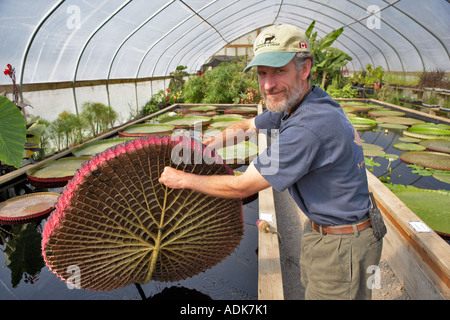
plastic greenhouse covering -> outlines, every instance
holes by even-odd
[[[344,31],[333,45],[349,54],[354,59],[347,64],[348,70],[362,70],[369,63],[374,66],[382,66],[385,71],[407,72],[418,72],[436,69],[450,71],[449,54],[450,32],[450,4],[444,0],[352,0],[317,0],[313,1],[301,0],[131,0],[94,0],[90,1],[62,0],[0,0],[0,66],[13,65],[16,69],[17,82],[21,89],[26,84],[66,82],[73,92],[72,101],[65,102],[69,107],[80,102],[81,96],[89,94],[87,90],[75,89],[77,82],[104,80],[102,95],[108,94],[110,80],[154,78],[168,75],[179,65],[187,66],[187,72],[194,73],[224,46],[253,31],[275,24],[290,23],[306,29],[314,19],[319,38],[343,26]],[[129,92],[136,95],[144,89],[129,81]],[[24,97],[37,105],[43,105],[36,93]],[[2,75],[0,79],[0,85],[11,85],[11,79]],[[135,104],[134,98],[126,103]],[[154,93],[159,89],[151,88]]]

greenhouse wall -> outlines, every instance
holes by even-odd
[[[141,81],[135,84],[134,80],[123,80],[118,83],[113,83],[108,85],[109,97],[109,103],[106,85],[105,81],[98,81],[99,84],[82,86],[75,87],[76,103],[74,97],[74,91],[72,87],[68,85],[62,88],[55,88],[57,85],[47,84],[36,84],[32,87],[39,87],[39,90],[23,91],[23,101],[31,105],[27,112],[49,121],[55,120],[59,114],[65,111],[75,114],[82,111],[83,104],[87,102],[97,102],[109,105],[118,113],[118,123],[123,123],[134,117],[141,107],[155,94],[169,86],[169,78],[159,78],[146,81]],[[11,101],[13,98],[11,92],[11,86],[1,86],[0,91],[7,91],[6,95]]]

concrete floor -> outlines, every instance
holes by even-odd
[[[282,239],[280,246],[281,263],[284,294],[285,300],[304,300],[305,296],[305,289],[302,285],[300,279],[300,266],[299,262],[300,252],[300,245],[303,225],[307,219],[303,213],[295,203],[287,191],[281,193],[274,190],[274,195],[275,209],[277,213],[277,227]],[[381,288],[373,290],[372,300],[409,300],[410,298],[403,288],[402,284],[393,272],[386,261],[382,258],[380,263],[381,277]]]

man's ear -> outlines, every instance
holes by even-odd
[[[305,81],[306,81],[311,71],[312,66],[311,61],[310,59],[306,59],[306,62],[302,68],[301,73],[301,79]]]

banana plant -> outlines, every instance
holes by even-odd
[[[331,46],[334,42],[343,32],[343,27],[340,28],[329,33],[318,41],[317,38],[317,32],[312,33],[316,22],[314,20],[308,28],[305,33],[309,40],[311,51],[315,57],[315,65],[311,68],[315,79],[321,79],[322,88],[325,88],[325,82],[328,76],[332,77],[336,73],[340,72],[341,68],[347,64],[347,62],[353,60],[350,56],[342,50],[332,47]]]

